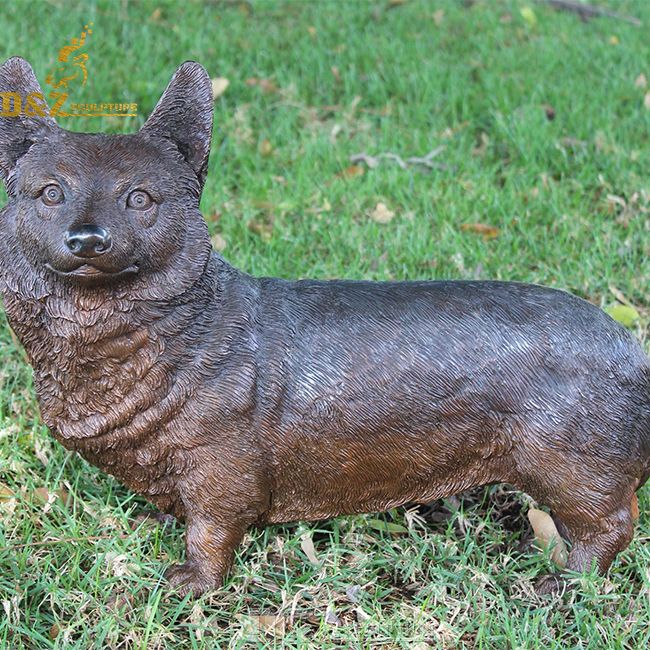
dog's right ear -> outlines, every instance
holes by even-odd
[[[165,138],[175,145],[194,171],[202,188],[206,179],[212,129],[213,111],[213,96],[210,78],[206,70],[197,62],[187,61],[177,69],[156,106],[140,131]]]
[[[40,87],[32,69],[28,62],[20,57],[11,57],[0,68],[0,178],[6,181],[17,162],[29,149],[37,141],[58,127],[50,115]]]

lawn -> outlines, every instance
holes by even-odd
[[[74,94],[74,102],[138,102],[137,118],[60,118],[61,125],[72,130],[127,132],[140,127],[178,63],[198,59],[226,89],[217,101],[210,170],[202,205],[217,246],[230,262],[254,274],[292,277],[389,279],[478,278],[535,282],[569,290],[603,307],[626,302],[640,316],[631,327],[649,350],[650,282],[650,2],[608,0],[618,13],[639,17],[643,26],[607,17],[586,22],[533,0],[444,2],[375,0],[158,2],[12,2],[0,9],[0,59],[17,54],[29,59],[43,85],[61,49],[93,22],[86,46],[88,82]],[[650,486],[641,491],[636,538],[605,577],[577,578],[579,588],[559,598],[540,598],[532,590],[537,575],[550,569],[550,558],[532,548],[526,512],[532,500],[506,486],[495,486],[424,506],[316,523],[278,526],[248,534],[224,590],[193,601],[170,595],[161,576],[166,565],[183,557],[182,525],[143,518],[147,504],[52,440],[39,420],[30,371],[2,316],[0,343],[0,648],[208,648],[227,647],[348,648],[644,648],[650,643]]]

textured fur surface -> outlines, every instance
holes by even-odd
[[[219,585],[248,526],[382,510],[408,502],[433,500],[471,487],[509,481],[550,507],[572,544],[567,567],[582,571],[594,561],[604,571],[633,536],[632,502],[650,470],[650,361],[634,338],[595,306],[563,292],[533,285],[499,282],[417,282],[289,281],[248,276],[211,251],[207,228],[198,207],[207,168],[212,114],[209,77],[197,63],[180,67],[142,131],[134,135],[110,136],[64,132],[48,117],[0,118],[0,174],[7,183],[9,203],[0,215],[0,284],[9,321],[29,355],[43,418],[56,438],[167,512],[187,521],[187,562],[167,571],[178,590],[198,593]],[[40,92],[29,64],[15,57],[0,67],[0,91]],[[79,254],[66,246],[66,235],[84,226],[100,227],[111,233],[110,249]],[[53,184],[62,191],[51,206],[42,193]],[[143,192],[152,200],[134,208],[133,192]]]

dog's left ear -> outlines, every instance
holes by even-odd
[[[41,89],[29,63],[20,57],[11,57],[0,66],[0,179],[6,181],[19,160],[30,148],[35,143],[54,133],[58,128],[53,118],[51,117]]]
[[[202,188],[206,178],[213,119],[213,97],[211,83],[208,73],[200,64],[188,60],[177,69],[153,111],[142,128],[142,132],[165,138],[173,142],[196,173]]]

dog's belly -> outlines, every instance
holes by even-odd
[[[478,485],[510,480],[512,465],[508,461],[508,445],[496,444],[491,447],[491,456],[486,456],[489,445],[469,445],[461,443],[474,436],[468,434],[453,441],[438,432],[423,434],[400,430],[389,432],[358,432],[352,437],[334,436],[314,442],[319,435],[294,437],[284,450],[280,461],[275,468],[274,490],[271,496],[271,507],[267,514],[268,522],[323,519],[342,514],[383,511],[408,502],[429,502]]]

